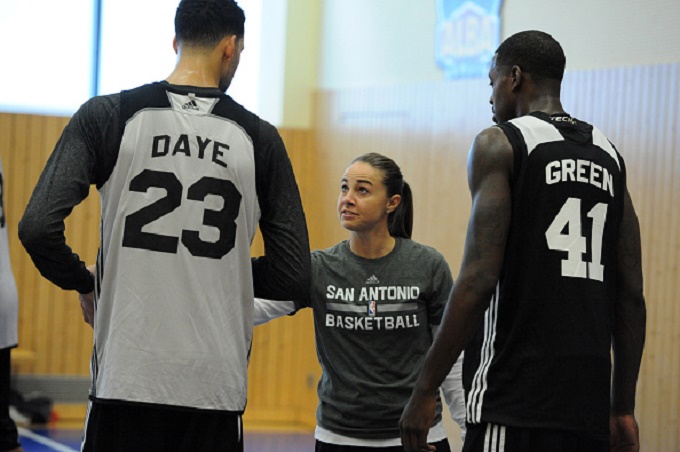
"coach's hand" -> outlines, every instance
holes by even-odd
[[[436,451],[436,447],[427,444],[428,430],[433,423],[436,404],[436,398],[434,394],[430,395],[418,394],[414,392],[409,401],[405,407],[399,422],[401,433],[402,444],[406,452],[415,452]]]

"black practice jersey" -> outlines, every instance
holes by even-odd
[[[465,352],[464,373],[468,423],[488,422],[519,427],[587,431],[596,434],[608,434],[612,318],[616,289],[618,229],[622,216],[625,187],[625,166],[622,158],[604,135],[591,125],[566,115],[550,117],[542,113],[534,113],[499,125],[509,139],[514,151],[514,171],[512,183],[512,216],[500,280],[482,326]]]

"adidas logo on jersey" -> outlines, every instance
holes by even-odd
[[[182,105],[182,109],[187,110],[187,109],[196,111],[200,111],[200,109],[198,106],[198,105],[195,100],[191,100]]]
[[[376,276],[374,274],[365,281],[366,284],[379,284],[380,282]]]

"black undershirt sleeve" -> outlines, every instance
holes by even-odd
[[[264,240],[265,256],[252,259],[255,296],[273,300],[295,300],[307,297],[311,278],[311,265],[307,226],[298,188],[290,161],[283,142],[276,129],[265,121],[260,121],[259,132],[259,145],[255,150],[256,178],[258,197],[261,209],[260,229]]]
[[[47,279],[65,290],[75,290],[81,293],[90,293],[94,288],[94,279],[79,256],[66,244],[64,221],[75,207],[88,196],[90,185],[96,183],[101,174],[97,167],[97,162],[101,162],[101,156],[104,152],[102,144],[105,140],[105,132],[117,118],[115,96],[92,98],[78,110],[67,125],[48,160],[35,188],[19,225],[19,237],[40,273]]]

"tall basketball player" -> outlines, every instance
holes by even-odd
[[[545,32],[527,31],[510,36],[497,50],[490,69],[494,118],[498,125],[482,131],[474,141],[469,158],[469,182],[473,204],[468,230],[463,264],[440,329],[401,420],[402,440],[407,451],[428,450],[423,436],[433,411],[435,390],[465,346],[464,376],[468,427],[464,448],[465,452],[498,451],[592,451],[639,450],[638,428],[634,415],[636,385],[645,337],[645,304],[642,281],[639,225],[626,185],[626,166],[616,149],[598,129],[565,113],[560,100],[560,89],[566,61],[560,44]],[[614,372],[609,360],[613,348]]]
[[[79,291],[87,320],[93,324],[95,341],[91,365],[93,381],[83,449],[87,451],[243,451],[241,418],[246,402],[248,361],[252,338],[253,296],[295,300],[307,292],[310,279],[310,255],[305,219],[295,178],[284,144],[274,127],[245,109],[225,93],[236,71],[244,44],[244,13],[234,0],[181,0],[175,18],[177,66],[166,80],[112,95],[96,97],[85,103],[68,124],[41,176],[20,225],[20,238],[41,273],[61,288]],[[101,239],[95,278],[83,263],[64,241],[64,219],[88,193],[90,184],[96,184],[102,200]],[[251,261],[250,245],[259,223],[267,255]]]

